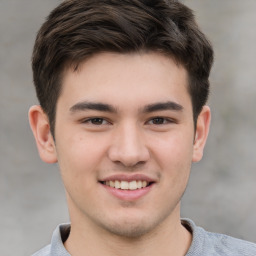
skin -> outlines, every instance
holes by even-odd
[[[202,158],[203,150],[208,134],[210,119],[210,109],[205,105],[198,118],[196,130],[194,128],[191,99],[187,87],[187,71],[170,58],[155,52],[130,54],[100,53],[82,63],[77,71],[69,69],[65,72],[62,92],[57,102],[56,115],[55,142],[50,132],[49,121],[40,106],[32,106],[29,114],[30,122],[42,160],[49,163],[58,162],[63,181],[65,186],[71,222],[71,233],[65,244],[67,250],[73,255],[131,255],[132,253],[142,255],[185,255],[191,243],[191,235],[180,223],[180,201],[187,185],[192,162],[197,162]],[[135,199],[130,197],[120,199],[111,193],[101,182],[114,175],[121,175],[126,178],[135,175],[143,175],[154,181],[147,193]]]

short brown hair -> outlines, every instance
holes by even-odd
[[[213,50],[208,40],[198,27],[195,21],[192,11],[184,5],[174,0],[90,0],[66,0],[51,12],[39,31],[35,42],[32,60],[33,74],[37,95],[42,108],[48,116],[52,133],[54,134],[56,103],[61,92],[62,74],[67,65],[71,65],[76,69],[81,62],[92,55],[105,51],[124,53],[143,51],[157,51],[165,55],[170,56],[185,67],[189,75],[189,92],[192,100],[194,120],[196,124],[197,117],[207,100],[209,92],[209,75],[213,60]]]

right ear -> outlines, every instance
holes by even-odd
[[[49,120],[47,116],[43,110],[40,105],[35,105],[30,108],[29,113],[29,120],[32,131],[36,141],[36,143],[40,157],[44,162],[49,163],[56,163],[57,161],[57,156],[54,139],[51,133],[50,128]]]

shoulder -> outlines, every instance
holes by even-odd
[[[246,241],[231,237],[226,235],[213,233],[205,231],[208,239],[208,243],[206,244],[212,244],[212,249],[213,249],[221,255],[244,256],[255,256],[256,254],[256,244]]]
[[[65,242],[69,235],[70,231],[70,225],[68,224],[61,224],[54,230],[51,241],[51,244],[50,244],[33,254],[32,256],[70,256],[70,255],[66,250],[63,243]]]
[[[50,256],[50,245],[47,245],[47,246],[38,251],[31,256]]]
[[[193,234],[192,244],[186,256],[194,256],[194,255],[198,256],[202,255],[213,256],[256,256],[256,244],[246,241],[235,238],[222,234],[214,233],[205,231],[204,229],[195,225],[191,220],[186,219],[182,220],[183,224],[188,226],[191,230]]]

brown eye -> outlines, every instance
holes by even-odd
[[[104,124],[104,121],[106,121],[102,118],[92,118],[94,119],[90,119],[90,122],[95,125],[100,125]]]
[[[103,125],[108,124],[108,121],[103,118],[97,117],[93,118],[89,118],[85,120],[82,121],[82,123],[87,124],[96,125],[100,126],[98,125]]]
[[[176,122],[172,119],[163,117],[155,117],[151,119],[147,122],[147,123],[151,125],[164,125],[174,123]]]
[[[152,119],[152,124],[157,124],[155,125],[164,124],[166,120],[163,118],[159,118],[161,117]]]

